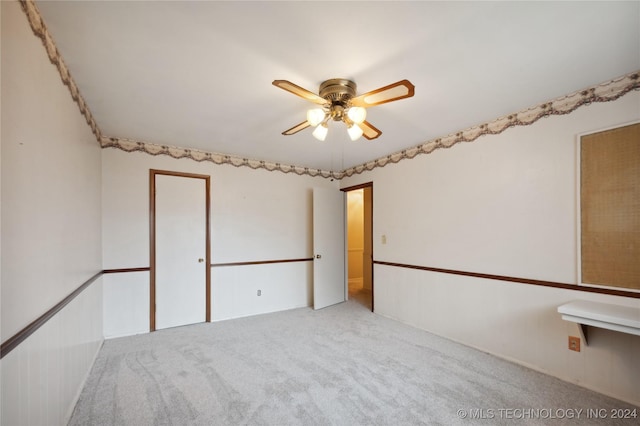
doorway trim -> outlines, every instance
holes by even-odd
[[[205,202],[206,210],[205,225],[206,231],[205,239],[206,249],[205,260],[206,264],[205,273],[205,322],[211,322],[211,242],[210,233],[211,235],[210,223],[210,176],[198,174],[177,172],[164,170],[150,169],[149,174],[150,213],[149,220],[150,252],[150,332],[156,331],[156,175],[162,175],[189,178],[202,179],[205,181]]]
[[[375,286],[374,271],[373,241],[373,204],[374,200],[373,189],[373,181],[364,183],[348,187],[342,188],[340,190],[345,193],[352,191],[366,188],[370,188],[371,192],[371,208],[370,227],[369,231],[372,238],[371,245],[371,260],[370,264],[371,282],[371,311],[374,312],[375,307],[374,290]],[[345,242],[345,259],[348,254],[348,248]],[[345,232],[347,231],[345,226]],[[346,235],[345,240],[346,242]]]

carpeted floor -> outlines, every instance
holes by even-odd
[[[361,287],[360,288],[356,287],[350,287],[349,288],[348,297],[350,301],[353,301],[365,307],[366,309],[371,310],[372,308],[372,293],[370,290],[366,290]]]
[[[305,425],[524,424],[639,424],[634,421],[595,420],[587,417],[587,409],[637,408],[372,313],[355,299],[317,312],[307,308],[215,323],[205,323],[159,331],[154,333],[105,341],[70,421],[70,425]]]

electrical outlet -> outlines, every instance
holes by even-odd
[[[261,290],[257,290],[257,296],[261,296]]]
[[[574,351],[579,352],[581,351],[580,344],[580,337],[570,336],[568,338],[568,349]]]

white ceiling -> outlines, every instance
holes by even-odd
[[[125,1],[59,2],[37,1],[38,8],[93,115],[104,135],[328,170],[339,171],[459,131],[640,69],[640,2],[374,2],[172,1],[129,2]],[[310,128],[290,137],[280,133],[304,120],[311,103],[271,85],[273,79],[285,79],[317,93],[320,82],[337,77],[354,79],[360,94],[406,78],[415,85],[415,97],[370,108],[366,119],[384,133],[377,140],[351,142],[342,123],[332,122],[326,142],[314,140]]]

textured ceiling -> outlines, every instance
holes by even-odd
[[[83,2],[37,1],[38,8],[103,135],[328,170],[339,171],[474,126],[640,69],[640,2],[279,2],[99,1]],[[343,123],[332,122],[326,142],[314,140],[310,128],[290,137],[280,133],[305,119],[305,112],[313,104],[271,85],[273,79],[285,79],[317,93],[320,82],[338,76],[356,81],[359,94],[407,78],[415,85],[415,97],[370,108],[366,119],[384,133],[377,140],[350,142]]]

